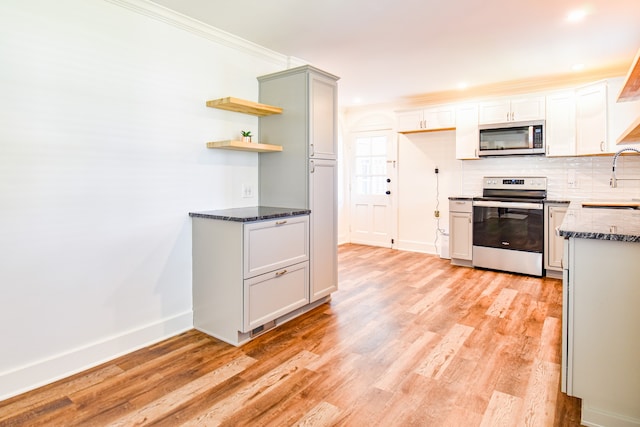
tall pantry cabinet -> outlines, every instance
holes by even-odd
[[[310,66],[303,66],[259,77],[259,102],[283,108],[282,114],[259,118],[259,136],[262,143],[281,145],[284,149],[276,155],[262,155],[259,159],[259,199],[262,206],[283,206],[310,209],[310,302],[315,301],[337,290],[337,85],[338,77]]]

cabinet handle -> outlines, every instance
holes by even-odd
[[[513,122],[514,118],[515,113],[513,111],[511,114],[511,119]]]
[[[310,157],[313,157],[314,155],[314,144],[312,143],[309,145],[310,149],[310,154],[309,152]]]
[[[315,164],[313,160],[310,161],[310,166],[309,173],[314,173],[315,171]]]
[[[601,152],[604,152],[605,151],[604,146],[605,142],[603,141],[602,140],[600,144],[600,148]]]
[[[468,217],[468,222],[471,223],[472,222],[470,217],[469,219]]]
[[[287,273],[287,270],[286,269],[275,273],[275,275],[276,277],[280,277]]]
[[[287,220],[284,220],[280,221],[276,221],[276,223],[274,224],[278,225],[282,225],[287,223]]]

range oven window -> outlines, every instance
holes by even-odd
[[[533,209],[502,207],[473,206],[473,246],[479,246],[542,253],[543,249],[543,209]]]

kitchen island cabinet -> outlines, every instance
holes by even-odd
[[[565,239],[565,255],[563,285],[563,341],[562,390],[568,394],[582,399],[582,424],[589,426],[640,426],[640,372],[637,365],[640,360],[640,262],[640,212],[633,210],[582,208],[580,203],[573,202],[568,210],[559,232]]]
[[[189,213],[192,218],[193,298],[194,328],[236,346],[246,343],[254,337],[323,303],[325,298],[310,304],[309,271],[309,210],[265,207],[253,207]]]

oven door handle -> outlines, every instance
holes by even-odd
[[[523,209],[536,209],[543,210],[543,203],[513,202],[489,201],[472,201],[473,206],[486,207],[510,208]]]

